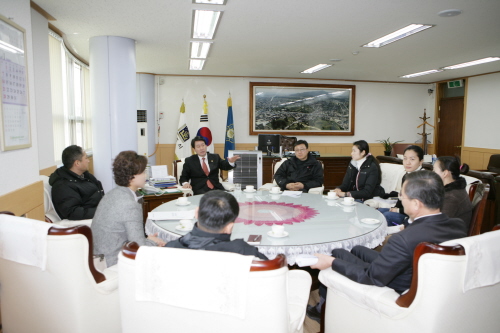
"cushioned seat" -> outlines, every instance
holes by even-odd
[[[225,267],[227,273],[227,262],[233,262],[235,256],[246,258],[240,255],[232,253],[168,248],[139,247],[134,243],[128,243],[120,253],[118,265],[120,278],[119,282],[123,332],[148,332],[160,329],[166,332],[203,333],[214,332],[220,333],[229,332],[268,332],[272,333],[289,332],[302,332],[311,281],[311,277],[307,272],[299,270],[288,271],[285,256],[279,255],[275,260],[263,261],[250,259],[251,269],[244,272],[246,280],[243,287],[234,289],[232,285],[221,284],[219,280],[227,279],[226,275],[216,278],[220,271],[214,268],[197,272],[202,267]],[[140,271],[151,281],[162,281],[153,287],[164,292],[148,292],[147,287],[153,285],[140,279],[138,275],[138,266],[143,262],[148,260],[148,256],[154,256],[151,267],[154,271]],[[194,270],[195,287],[201,287],[202,292],[194,294],[189,286],[182,285],[165,285],[166,280],[179,279],[194,279],[190,272]],[[175,267],[162,266],[162,264],[181,255],[184,259]],[[243,317],[232,314],[233,309],[242,304]],[[211,295],[216,293],[219,297],[208,297],[200,293]],[[178,305],[175,300],[176,295],[182,297]],[[159,295],[174,295],[165,300]],[[168,279],[162,277],[168,274]],[[245,299],[243,304],[238,302]],[[158,275],[158,271],[165,272]]]

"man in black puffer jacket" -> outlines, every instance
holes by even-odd
[[[79,146],[73,145],[63,149],[62,157],[63,166],[57,169],[49,178],[49,183],[52,187],[52,200],[57,213],[61,219],[77,220],[88,219],[92,219],[95,213],[97,207],[104,194],[101,182],[88,172],[89,160],[85,151]]]
[[[309,153],[308,144],[305,140],[299,140],[294,144],[295,155],[283,163],[275,173],[274,178],[281,190],[287,190],[307,192],[312,188],[323,186],[324,179],[323,172],[323,168],[320,162],[316,160],[316,158]]]

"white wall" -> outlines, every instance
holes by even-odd
[[[500,115],[500,73],[468,78],[467,104],[466,107],[466,117],[465,138],[464,145],[467,147],[474,147],[494,149],[500,149],[500,137],[499,133]]]
[[[362,139],[372,142],[389,137],[393,140],[402,140],[406,142],[414,142],[420,138],[416,133],[421,133],[421,129],[416,128],[422,121],[418,118],[423,116],[424,107],[427,111],[427,116],[431,117],[428,121],[433,125],[434,113],[434,93],[430,97],[427,91],[430,85],[424,84],[364,83],[359,82],[296,80],[285,80],[249,78],[179,77],[171,76],[164,76],[165,84],[158,86],[158,111],[166,114],[165,118],[160,121],[161,129],[160,143],[167,144],[175,143],[180,108],[183,98],[185,103],[187,123],[192,138],[196,133],[203,104],[203,95],[205,95],[209,106],[209,121],[215,143],[223,143],[224,139],[227,114],[227,99],[230,91],[232,98],[236,143],[251,143],[257,141],[257,136],[249,136],[249,82],[283,82],[337,84],[347,84],[356,86],[355,116],[355,136],[299,136],[311,142],[320,143],[344,143]],[[427,130],[431,143],[433,136],[432,129],[427,126]]]
[[[52,110],[51,97],[50,72],[49,47],[48,44],[48,20],[31,8],[31,18],[33,37],[33,52],[34,72],[35,78],[34,82],[35,88],[35,108],[32,112],[36,112],[38,137],[37,135],[38,147],[38,156],[40,169],[44,169],[55,165]]]
[[[33,183],[39,180],[38,146],[37,141],[37,131],[36,127],[37,121],[36,113],[35,94],[34,62],[32,36],[30,0],[2,0],[0,3],[0,14],[9,18],[26,30],[26,51],[28,71],[30,117],[31,125],[31,133],[32,147],[12,151],[0,152],[0,196]]]

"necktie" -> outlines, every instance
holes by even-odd
[[[205,158],[202,158],[202,168],[206,176],[208,177],[209,173],[207,164],[205,162]],[[215,188],[214,187],[210,180],[208,178],[207,181],[207,186],[211,189]]]

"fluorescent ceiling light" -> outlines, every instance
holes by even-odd
[[[225,5],[226,0],[193,0],[193,3],[204,4],[212,4],[221,5]]]
[[[381,47],[401,39],[409,36],[418,32],[425,30],[434,26],[434,25],[415,24],[411,24],[407,26],[394,32],[375,40],[364,45],[361,47]]]
[[[444,67],[441,69],[456,69],[471,66],[500,60],[500,57],[488,57],[486,58],[459,64],[451,66]]]
[[[0,40],[0,48],[1,48],[8,51],[12,53],[17,53],[24,54],[24,52],[23,50],[16,47],[12,45],[11,44]]]
[[[191,42],[191,58],[199,59],[202,58],[207,58],[208,53],[211,45],[211,43],[207,42]]]
[[[319,64],[315,66],[305,70],[300,73],[303,73],[310,74],[321,70],[331,66],[333,65],[325,64]]]
[[[202,70],[204,65],[205,60],[197,59],[190,59],[190,70]]]
[[[221,14],[222,12],[218,11],[198,10],[194,10],[193,30],[193,34],[192,38],[205,39],[213,39],[214,34]]]
[[[431,70],[415,73],[402,76],[399,77],[402,78],[411,78],[420,76],[425,75],[441,72],[444,70],[438,69],[434,69],[432,70]]]

